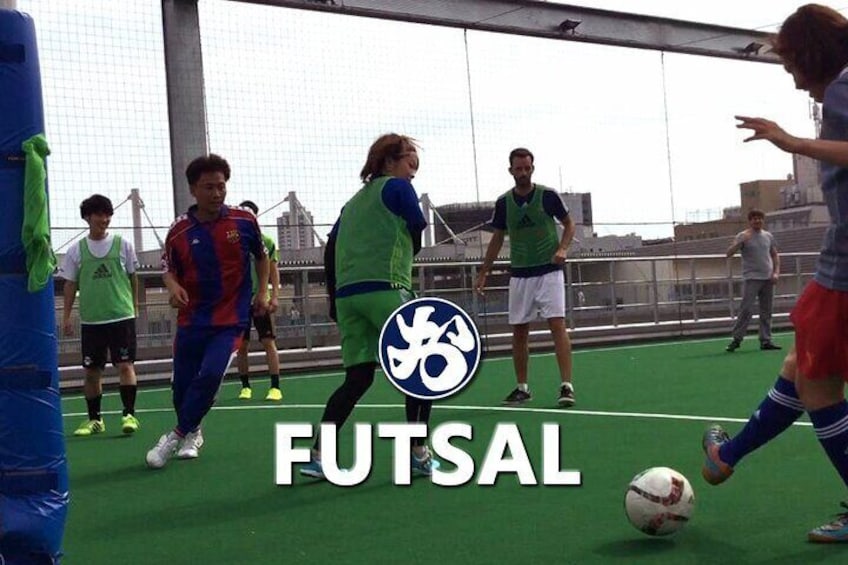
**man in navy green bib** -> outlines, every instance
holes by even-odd
[[[360,176],[364,184],[344,207],[330,234],[325,251],[325,271],[331,304],[330,317],[338,322],[346,379],[328,400],[321,422],[334,424],[338,430],[351,414],[356,404],[372,384],[376,368],[380,332],[385,322],[396,309],[413,298],[412,287],[413,256],[421,249],[421,238],[426,222],[418,204],[418,197],[411,183],[419,167],[416,143],[407,136],[391,133],[379,137],[372,145]],[[411,468],[413,473],[428,476],[440,465],[431,455],[424,438],[412,438]],[[433,402],[406,396],[406,418],[409,423],[428,423]],[[319,436],[313,448],[311,461],[300,469],[302,475],[324,479]]]
[[[571,346],[565,323],[565,285],[563,269],[567,250],[574,236],[575,228],[561,199],[555,191],[530,181],[534,170],[534,155],[526,148],[516,148],[509,154],[510,172],[515,181],[515,186],[497,200],[491,224],[494,231],[476,282],[477,291],[482,293],[489,273],[507,234],[510,239],[510,251],[509,322],[513,329],[513,360],[518,386],[503,400],[506,405],[518,405],[531,400],[528,379],[529,347],[529,324],[539,315],[547,321],[553,339],[560,376],[558,406],[571,407],[575,403],[572,379],[572,359]],[[563,225],[563,233],[559,237],[555,219]]]
[[[111,201],[105,196],[95,194],[82,202],[80,208],[81,217],[89,224],[88,236],[69,248],[58,274],[65,279],[64,290],[63,332],[69,336],[73,329],[71,316],[76,296],[79,290],[79,316],[81,323],[81,342],[82,364],[86,372],[84,387],[88,417],[74,432],[76,436],[88,436],[104,432],[106,427],[101,414],[102,388],[101,379],[107,360],[107,352],[120,373],[120,394],[123,405],[122,430],[125,434],[135,433],[140,425],[134,414],[137,386],[134,364],[136,353],[136,332],[135,325],[138,283],[136,272],[139,263],[132,245],[119,236],[107,232],[114,211]]]

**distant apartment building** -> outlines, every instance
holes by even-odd
[[[277,231],[279,248],[282,250],[299,249],[304,249],[316,247],[316,241],[313,227],[314,223],[313,214],[302,208],[298,208],[293,214],[291,211],[283,212],[277,220]]]
[[[598,237],[594,236],[576,241],[571,245],[572,253],[575,251],[583,255],[602,254],[613,254],[626,253],[643,246],[643,241],[641,236],[632,233],[627,235],[611,235]]]
[[[784,187],[782,194],[783,198],[783,208],[800,207],[821,204],[825,201],[821,189],[821,180],[819,164],[815,159],[799,155],[793,155],[794,182]]]
[[[435,207],[435,211],[441,219],[436,218],[434,213],[433,228],[433,243],[450,242],[452,238],[448,228],[461,239],[468,242],[469,238],[474,239],[476,243],[480,243],[480,236],[477,231],[487,226],[491,219],[494,207],[494,202],[467,202],[451,204]]]
[[[758,209],[767,213],[780,209],[784,207],[784,196],[786,188],[795,184],[794,178],[791,175],[789,178],[780,180],[757,180],[740,184],[740,199],[742,211],[742,216],[746,217],[748,212],[752,209]]]
[[[575,234],[576,238],[582,240],[590,239],[594,237],[594,231],[592,205],[591,193],[559,193],[569,212],[570,217],[577,227]]]
[[[732,237],[747,227],[747,220],[738,216],[736,217],[724,218],[717,220],[687,224],[674,225],[674,239],[679,242],[708,239],[720,237]]]
[[[708,239],[720,237],[732,237],[747,227],[747,213],[752,209],[758,209],[764,211],[767,216],[767,228],[773,213],[786,207],[787,194],[796,186],[795,179],[790,175],[787,179],[779,180],[759,180],[747,182],[740,184],[740,206],[724,208],[722,218],[717,220],[675,225],[674,230],[675,241],[679,242]]]

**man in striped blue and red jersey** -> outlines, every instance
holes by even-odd
[[[185,171],[195,204],[171,226],[166,240],[162,263],[171,306],[178,309],[178,328],[173,347],[174,367],[172,386],[173,402],[177,415],[177,427],[162,436],[145,458],[150,468],[162,468],[174,454],[181,458],[196,458],[204,440],[199,425],[212,406],[227,369],[240,344],[251,313],[262,316],[268,309],[267,293],[269,270],[269,260],[255,215],[246,210],[225,206],[226,184],[230,177],[229,163],[218,155],[211,154],[194,159]],[[257,292],[252,300],[251,255],[254,256],[259,283]]]

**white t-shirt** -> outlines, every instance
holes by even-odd
[[[76,281],[78,276],[81,262],[80,241],[69,248],[58,271],[59,276],[70,281]],[[120,259],[122,267],[130,276],[139,268],[139,262],[133,246],[127,239],[122,237],[121,242]],[[93,240],[86,236],[86,243],[91,254],[96,257],[101,258],[107,255],[114,242],[114,236],[108,234],[103,240]]]

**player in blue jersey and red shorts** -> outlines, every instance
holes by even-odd
[[[171,306],[178,308],[178,327],[174,343],[172,394],[178,422],[174,429],[164,434],[146,456],[147,466],[161,469],[174,454],[181,458],[196,458],[203,441],[200,425],[203,418],[210,410],[227,369],[239,347],[251,315],[263,315],[268,309],[267,293],[269,273],[269,261],[256,218],[250,211],[224,205],[230,172],[229,163],[218,155],[212,154],[194,159],[186,169],[187,180],[196,203],[173,223],[167,235],[163,257],[163,279],[169,293]],[[254,256],[259,286],[252,300],[251,256]]]
[[[754,132],[745,141],[765,139],[784,151],[813,158],[820,162],[823,195],[830,215],[830,225],[826,233],[813,279],[804,289],[790,316],[795,329],[795,345],[785,359],[779,378],[743,429],[731,439],[721,426],[713,425],[705,433],[702,442],[706,455],[702,474],[709,484],[719,484],[728,479],[742,458],[782,433],[806,411],[820,443],[843,481],[848,487],[848,404],[845,399],[845,382],[848,378],[848,19],[829,7],[810,4],[801,7],[786,19],[774,40],[774,49],[793,78],[797,89],[807,91],[815,101],[823,104],[821,132],[819,139],[804,139],[790,135],[774,122],[761,118],[738,116],[738,127]],[[848,542],[848,512],[843,512],[832,521],[809,531],[808,540],[814,542]]]

